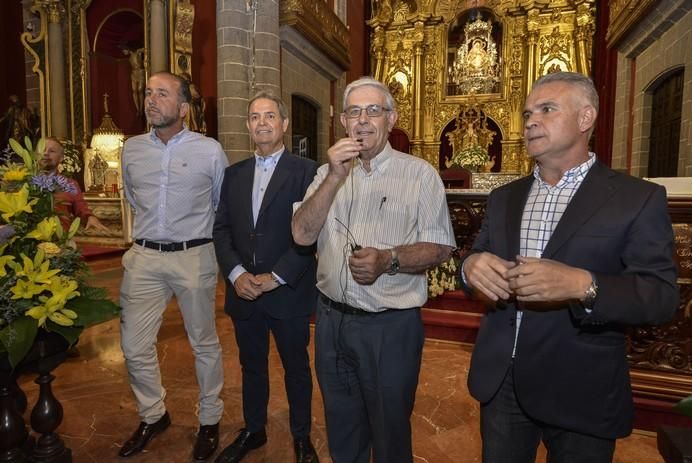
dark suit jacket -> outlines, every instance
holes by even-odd
[[[597,161],[573,197],[545,249],[542,257],[594,272],[598,285],[598,295],[592,312],[588,313],[577,301],[564,303],[559,310],[540,311],[525,308],[518,339],[514,367],[515,390],[520,404],[531,417],[561,428],[605,438],[617,438],[630,434],[633,420],[633,408],[625,346],[625,325],[659,324],[671,319],[678,307],[679,293],[676,284],[676,267],[673,260],[673,235],[664,187],[626,175],[619,174]],[[515,330],[516,306],[512,303],[491,307],[482,320],[472,358],[468,382],[471,394],[481,402],[488,402],[498,390],[511,362]],[[534,178],[529,176],[492,191],[488,199],[486,217],[471,252],[487,251],[512,261],[520,250],[520,223],[523,209]]]
[[[225,311],[234,318],[245,319],[254,311],[263,310],[273,317],[282,319],[307,315],[314,312],[316,301],[316,264],[314,246],[300,247],[293,242],[291,228],[293,203],[301,201],[316,172],[317,166],[314,161],[297,157],[284,150],[269,183],[260,208],[256,225],[253,225],[252,206],[252,193],[255,165],[255,156],[226,168],[213,233],[217,259],[227,285],[225,304]],[[263,294],[255,301],[248,301],[237,296],[233,286],[227,278],[237,264],[242,264],[247,271],[254,274],[274,272],[287,283],[272,291]]]

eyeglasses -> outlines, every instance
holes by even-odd
[[[355,119],[360,118],[363,110],[365,110],[367,117],[378,117],[382,116],[386,112],[392,111],[390,108],[386,108],[380,105],[376,104],[372,104],[365,107],[353,106],[348,107],[344,109],[344,114],[347,119]]]

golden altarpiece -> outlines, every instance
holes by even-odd
[[[491,174],[480,174],[471,181],[472,190],[447,191],[459,247],[469,242],[459,236],[477,231],[484,209],[485,195],[476,189],[488,190],[532,169],[523,146],[522,104],[534,81],[542,75],[557,71],[573,71],[590,75],[593,36],[595,31],[595,8],[593,0],[484,0],[380,0],[375,2],[371,22],[371,57],[374,76],[390,87],[399,108],[398,128],[408,137],[411,153],[427,160],[443,173],[453,157],[474,144],[488,150],[498,168]],[[670,197],[669,202],[676,229],[680,274],[681,308],[676,319],[661,328],[632,328],[629,340],[629,354],[639,426],[651,429],[652,423],[675,420],[671,405],[692,392],[692,369],[689,335],[690,324],[689,263],[689,202]],[[458,323],[477,328],[482,309],[463,309]],[[617,1],[611,11],[622,11],[624,2]],[[466,215],[467,219],[457,220],[455,209]],[[448,140],[452,146],[451,152],[443,152]],[[437,307],[439,302],[429,301],[429,307]]]
[[[530,166],[523,149],[521,107],[533,81],[544,74],[556,71],[574,71],[589,74],[595,15],[593,0],[552,1],[488,0],[382,0],[375,2],[371,26],[371,57],[374,76],[389,86],[396,99],[399,111],[397,127],[408,136],[412,153],[425,159],[438,168],[444,168],[445,157],[440,154],[450,126],[472,106],[476,118],[480,115],[491,123],[495,141],[491,154],[500,174],[511,174],[505,180],[528,170]],[[451,137],[462,137],[469,121],[459,120]]]
[[[32,0],[28,6],[33,17],[31,30],[22,34],[21,41],[34,62],[32,70],[38,77],[41,135],[69,139],[84,150],[83,164],[85,196],[93,212],[110,229],[108,233],[92,229],[79,231],[78,242],[122,246],[131,243],[132,212],[123,194],[120,158],[124,135],[122,127],[130,134],[140,133],[146,129],[142,106],[146,80],[152,72],[170,71],[192,80],[192,28],[194,17],[194,7],[189,0],[132,0],[120,2],[118,8],[113,8],[110,0]],[[194,130],[205,132],[203,99],[191,81],[194,108],[187,123]],[[116,57],[105,58],[102,49],[107,48],[109,38],[117,43]],[[124,90],[110,95],[103,88],[115,80]],[[122,110],[118,116],[108,109],[109,104],[122,107],[125,102],[131,106]]]

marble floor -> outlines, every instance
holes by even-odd
[[[79,342],[79,356],[70,358],[55,370],[54,392],[64,406],[64,419],[58,431],[72,451],[74,462],[107,462],[124,461],[117,457],[118,449],[139,423],[119,344],[119,329],[117,319],[87,330]],[[423,363],[414,414],[412,418],[415,463],[465,463],[480,462],[478,421],[479,406],[469,395],[465,385],[471,348],[465,345],[429,340],[425,344]],[[173,423],[169,429],[152,441],[145,452],[130,459],[134,462],[190,462],[197,427],[196,408],[197,387],[194,377],[193,360],[177,308],[174,301],[166,313],[158,344],[164,384],[167,389],[166,403]],[[267,445],[250,453],[243,461],[249,463],[289,463],[294,461],[291,438],[288,428],[288,409],[283,384],[281,363],[273,347],[270,362],[272,371]],[[232,441],[242,424],[240,372],[232,324],[222,310],[223,285],[219,285],[217,301],[217,327],[224,351],[225,385],[222,394],[225,404],[225,413],[221,423],[221,445],[225,446]],[[618,463],[662,463],[654,435],[636,432],[631,436],[618,442],[614,461]],[[92,262],[94,285],[107,287],[116,298],[121,275],[118,257]],[[321,397],[315,380],[313,403],[313,442],[323,463],[329,462]],[[37,390],[32,377],[22,376],[20,385],[28,395],[30,409],[36,400]],[[545,454],[542,448],[537,461],[545,461]],[[28,422],[29,410],[24,416]]]

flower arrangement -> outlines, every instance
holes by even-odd
[[[484,150],[479,144],[474,144],[464,148],[457,153],[453,154],[450,165],[457,165],[461,167],[468,168],[468,167],[476,169],[486,165],[490,160],[487,150]]]
[[[62,144],[64,151],[64,157],[59,166],[60,174],[66,177],[73,178],[82,170],[81,150],[79,148],[72,140],[64,139],[60,139],[60,143]]]
[[[426,272],[428,279],[428,294],[430,298],[433,298],[443,294],[446,291],[452,291],[457,289],[457,282],[458,268],[455,257],[451,257],[448,261],[430,269]]]
[[[6,353],[12,368],[16,367],[30,349],[40,330],[57,333],[66,339],[70,345],[74,344],[85,327],[116,317],[120,308],[109,300],[105,290],[89,286],[86,282],[88,270],[72,240],[79,226],[79,217],[73,221],[68,230],[64,230],[54,209],[53,191],[74,191],[72,183],[61,175],[45,175],[40,172],[38,161],[44,147],[44,140],[39,140],[35,152],[30,140],[25,138],[25,147],[10,139],[11,148],[22,158],[22,163],[8,163],[0,167],[0,355]]]

